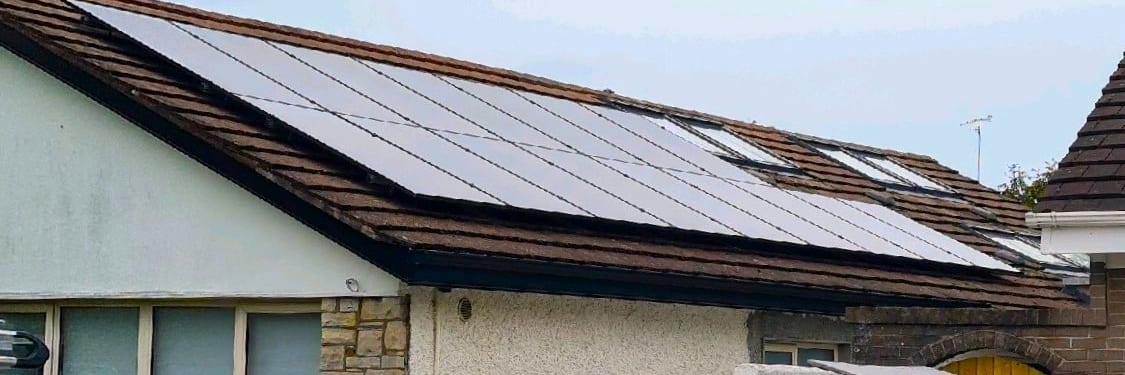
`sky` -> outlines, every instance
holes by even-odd
[[[888,1],[814,0],[763,1],[717,0],[444,0],[174,0],[187,5],[486,64],[653,101],[828,138],[929,155],[970,177],[976,177],[976,135],[959,123],[992,114],[994,120],[984,126],[981,180],[993,188],[1003,182],[1010,164],[1034,168],[1062,158],[1125,50],[1125,2],[1101,0]]]

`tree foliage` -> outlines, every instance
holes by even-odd
[[[1057,167],[1057,163],[1053,162],[1048,162],[1041,168],[1026,169],[1016,164],[1009,166],[1007,181],[999,186],[1002,195],[1016,200],[1030,208],[1034,208],[1046,191],[1046,185],[1048,177]]]

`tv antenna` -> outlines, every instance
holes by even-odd
[[[977,143],[977,169],[976,178],[979,183],[981,176],[981,157],[982,135],[982,126],[992,121],[992,115],[988,115],[984,117],[971,119],[960,124],[963,127],[968,127],[976,133],[978,142]]]

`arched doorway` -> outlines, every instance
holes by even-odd
[[[1055,371],[1064,360],[1058,354],[1031,341],[1003,332],[984,330],[978,330],[951,335],[923,347],[912,355],[910,361],[914,365],[922,365],[937,368],[958,375],[1045,375]]]
[[[940,368],[947,372],[958,375],[1046,375],[1042,372],[1016,359],[1002,356],[988,356],[984,357],[979,357],[963,359],[949,363]]]

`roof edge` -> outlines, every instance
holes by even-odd
[[[1034,228],[1088,227],[1100,227],[1125,226],[1125,211],[1076,211],[1072,212],[1052,212],[1036,213],[1032,212],[1026,214],[1026,220],[1028,225]]]

